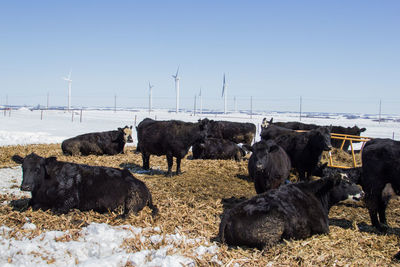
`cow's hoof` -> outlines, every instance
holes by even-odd
[[[165,177],[172,177],[172,172],[167,172],[165,175]]]
[[[389,228],[390,227],[386,224],[383,224],[381,223],[377,226],[376,227],[379,232],[386,233]]]

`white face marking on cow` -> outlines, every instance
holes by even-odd
[[[262,122],[261,127],[264,128],[268,127],[270,124],[269,122],[265,117]]]
[[[341,178],[344,179],[348,179],[348,175],[344,173],[340,173]]]
[[[348,198],[346,200],[356,201],[360,201],[362,198],[362,194],[358,194],[354,195],[348,195]]]
[[[132,141],[133,143],[132,136],[132,129],[128,128],[124,128],[123,130],[124,134],[124,138],[125,142],[131,143]]]

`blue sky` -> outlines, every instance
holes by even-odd
[[[254,109],[265,110],[298,110],[300,95],[303,100],[303,111],[378,113],[379,100],[382,100],[382,112],[400,114],[400,1],[394,1],[41,1],[1,1],[0,6],[0,104],[45,105],[48,93],[50,97],[50,105],[67,105],[67,83],[60,78],[72,71],[72,106],[113,106],[117,94],[117,105],[123,107],[148,107],[148,81],[153,84],[154,108],[175,108],[174,80],[171,76],[180,65],[181,108],[193,108],[194,95],[202,88],[204,108],[223,109],[222,78],[225,72],[228,85],[228,108],[232,110],[235,96],[238,109],[249,109],[251,95]]]

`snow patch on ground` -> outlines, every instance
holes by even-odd
[[[55,266],[71,266],[75,265],[84,266],[124,266],[129,263],[135,266],[196,266],[194,258],[200,258],[207,253],[214,256],[215,263],[218,263],[218,246],[214,244],[208,246],[196,244],[205,242],[203,238],[195,239],[191,239],[180,234],[161,236],[157,234],[148,236],[150,233],[154,232],[155,228],[136,228],[130,225],[116,226],[112,226],[102,223],[93,223],[83,228],[76,234],[72,235],[70,231],[47,231],[31,239],[28,238],[29,230],[35,230],[36,226],[28,222],[24,227],[27,236],[19,236],[18,238],[10,237],[10,233],[14,230],[5,226],[0,227],[0,261],[4,264],[1,266],[40,266],[44,265]],[[128,248],[123,245],[125,240],[134,238],[160,242],[164,244],[157,249],[151,248],[155,246],[152,244],[149,248],[134,252],[127,252]],[[179,255],[174,247],[178,245],[184,245],[187,244],[195,247],[190,258],[186,256]],[[79,236],[74,240],[73,236]]]

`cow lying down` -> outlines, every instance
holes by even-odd
[[[255,247],[260,249],[274,245],[283,239],[301,239],[309,237],[315,234],[323,234],[329,232],[328,214],[331,206],[343,200],[349,199],[360,200],[362,193],[361,189],[350,181],[339,176],[335,176],[310,182],[302,182],[291,184],[283,185],[276,189],[273,189],[238,204],[223,214],[219,230],[220,241],[233,246],[242,246]]]
[[[124,170],[107,167],[91,166],[80,164],[57,161],[56,157],[43,158],[33,153],[23,158],[15,154],[12,158],[17,163],[22,164],[23,174],[23,178],[21,186],[21,190],[31,192],[32,196],[29,204],[34,210],[39,209],[45,210],[50,209],[56,213],[66,213],[71,209],[75,208],[82,211],[93,210],[99,212],[106,212],[122,206],[124,211],[122,216],[124,217],[132,212],[137,213],[147,205],[151,209],[153,216],[157,214],[158,210],[152,203],[152,197],[149,190],[143,182],[135,178],[128,170]]]
[[[132,132],[132,126],[126,126],[123,128],[118,128],[117,130],[101,132],[96,132],[79,135],[75,137],[70,138],[63,141],[61,147],[64,155],[81,155],[85,156],[90,155],[114,155],[124,153],[124,147],[126,143],[133,143]]]

